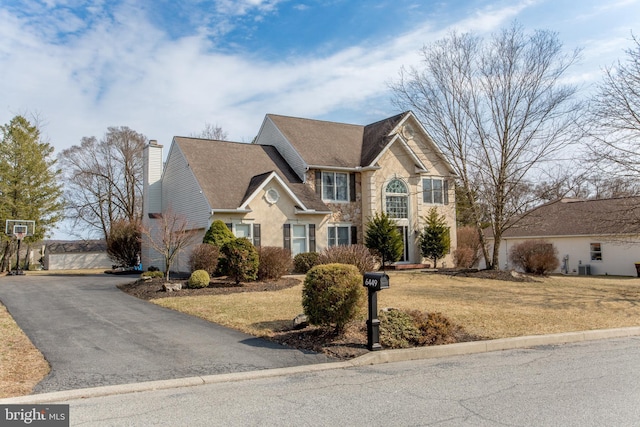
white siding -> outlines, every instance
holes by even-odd
[[[162,188],[163,212],[170,210],[175,213],[183,215],[189,220],[190,229],[208,228],[211,214],[211,208],[203,193],[196,179],[183,154],[177,145],[174,144],[170,152],[164,172]]]
[[[143,204],[142,223],[144,228],[153,232],[154,224],[155,219],[149,219],[149,213],[160,213],[162,209],[162,192],[163,146],[150,142],[145,148],[143,154]],[[162,264],[155,262],[159,257],[155,250],[151,248],[147,241],[147,237],[143,236],[141,248],[141,259],[144,270],[153,265],[157,267]]]
[[[259,134],[256,140],[256,144],[274,146],[301,179],[304,181],[307,167],[307,165],[298,153],[289,142],[282,134],[269,117],[266,117]]]
[[[552,273],[561,273],[563,257],[568,256],[568,268],[569,274],[578,274],[580,265],[590,265],[591,275],[607,275],[636,276],[635,262],[640,262],[640,236],[617,238],[606,236],[581,236],[577,237],[567,236],[541,239],[553,244],[558,251],[558,258],[560,262],[560,267]],[[512,247],[524,241],[534,239],[506,239],[501,242],[500,253],[500,269],[516,269],[508,259],[508,254]],[[590,243],[600,243],[602,251],[602,261],[591,261],[590,248]]]

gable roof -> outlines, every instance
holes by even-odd
[[[304,210],[329,211],[326,206],[317,195],[306,187],[274,147],[252,144],[184,137],[174,137],[174,142],[184,156],[208,202],[213,209],[234,210],[247,202],[247,197],[251,195],[273,171],[304,206],[299,207]]]
[[[505,231],[503,238],[516,237],[574,236],[585,235],[601,235],[634,234],[640,233],[640,197],[586,200],[565,199],[545,204],[533,209],[529,212],[511,228]]]
[[[272,120],[282,134],[295,148],[298,153],[308,165],[317,165],[353,168],[360,166],[362,144],[364,127],[359,125],[348,124],[268,114],[267,117]]]

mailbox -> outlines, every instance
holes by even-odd
[[[386,273],[370,272],[366,272],[363,277],[363,286],[371,290],[376,291],[389,288],[389,277]]]

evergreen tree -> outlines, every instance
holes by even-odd
[[[381,257],[383,270],[386,265],[397,261],[401,258],[403,251],[403,241],[402,236],[398,230],[395,222],[385,213],[381,213],[377,212],[373,218],[369,220],[366,226],[365,245]]]
[[[62,190],[58,181],[61,171],[55,168],[56,160],[51,157],[54,149],[49,143],[42,141],[40,131],[37,126],[32,124],[24,116],[17,115],[7,124],[0,127],[1,136],[0,149],[0,217],[2,245],[0,249],[1,264],[0,271],[7,269],[9,259],[14,249],[11,238],[4,233],[4,226],[7,219],[35,220],[35,234],[24,239],[27,244],[42,240],[62,217],[63,204],[61,200]]]
[[[220,248],[226,243],[236,238],[223,221],[219,220],[214,220],[209,228],[205,234],[203,239],[203,243],[211,244]]]
[[[432,207],[424,219],[426,223],[419,240],[422,256],[429,259],[433,260],[433,267],[437,268],[437,260],[443,258],[449,250],[450,246],[450,230],[446,223],[446,219],[444,215],[439,215],[436,207]]]

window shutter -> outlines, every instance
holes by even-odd
[[[284,224],[283,227],[283,247],[286,249],[291,250],[291,225],[289,224]]]
[[[321,171],[316,171],[315,174],[315,190],[317,195],[320,196],[321,196],[322,187],[321,186],[322,180],[322,176]]]
[[[308,228],[309,238],[309,251],[311,252],[315,252],[316,250],[316,241],[315,224],[309,224]]]
[[[349,181],[350,201],[355,203],[356,199],[356,184],[355,173],[350,173],[349,176]]]
[[[254,246],[259,247],[261,246],[260,225],[260,224],[253,224],[253,242]]]
[[[226,227],[233,233],[233,224],[231,223],[225,223]]]
[[[443,196],[444,204],[447,205],[449,204],[449,198],[448,193],[449,189],[448,180],[443,180]]]
[[[351,244],[353,245],[357,244],[357,226],[351,226]]]

